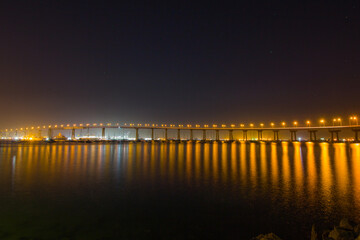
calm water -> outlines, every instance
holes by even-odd
[[[224,143],[127,143],[121,144],[9,145],[0,147],[0,239],[18,239],[22,237],[41,239],[196,239],[248,239],[261,233],[274,232],[286,239],[308,239],[312,223],[317,223],[322,227],[330,227],[345,216],[360,223],[360,145],[299,143],[266,144]]]

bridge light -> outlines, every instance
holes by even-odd
[[[215,124],[213,124],[213,127],[216,128],[218,126]]]
[[[83,124],[80,124],[80,126],[83,126]]]
[[[262,123],[260,123],[260,127],[264,127],[264,124]]]
[[[240,124],[240,127],[244,127],[245,125],[244,124]]]
[[[231,124],[231,127],[235,127],[235,124]]]
[[[283,122],[280,124],[284,127],[287,125],[285,124],[287,123]]]
[[[293,124],[295,127],[299,124],[298,123],[297,121],[294,121]]]
[[[311,122],[309,120],[307,121],[306,122],[307,126],[310,127]]]
[[[250,123],[250,127],[254,127],[254,124],[252,123]]]
[[[224,124],[222,124],[223,129],[225,127],[227,126]]]
[[[56,128],[57,128],[57,125],[53,126]]]
[[[74,127],[76,127],[76,124],[73,124]]]
[[[272,121],[270,124],[273,128],[275,125]]]

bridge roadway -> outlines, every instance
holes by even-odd
[[[139,140],[139,129],[151,129],[151,139],[154,139],[154,131],[155,129],[159,130],[160,129],[165,131],[165,140],[167,140],[167,130],[177,130],[177,139],[180,140],[180,130],[186,130],[190,131],[190,139],[188,140],[193,140],[193,131],[203,131],[203,140],[206,140],[206,131],[216,131],[216,136],[215,140],[219,142],[219,131],[229,131],[229,141],[235,140],[233,138],[233,131],[243,131],[243,140],[248,140],[247,135],[248,131],[258,131],[258,140],[263,140],[262,133],[264,131],[273,131],[274,135],[273,140],[276,141],[280,140],[279,137],[279,131],[289,131],[291,136],[290,141],[296,141],[296,135],[297,131],[305,130],[309,132],[311,141],[316,141],[317,137],[316,133],[320,130],[328,130],[331,135],[331,141],[339,140],[339,133],[341,130],[348,129],[352,130],[355,133],[354,140],[358,142],[358,133],[360,130],[360,125],[353,125],[349,126],[328,126],[306,127],[180,127],[172,126],[174,127],[162,126],[121,126],[121,128],[126,129],[134,129],[136,133],[135,134],[135,140]]]
[[[309,131],[309,140],[313,141],[317,141],[317,132],[321,130],[328,130],[331,135],[330,141],[335,141],[339,140],[339,133],[343,130],[347,129],[354,132],[354,140],[359,142],[359,137],[360,125],[330,126],[326,126],[304,127],[300,126],[288,127],[220,127],[203,127],[173,126],[175,125],[167,126],[159,126],[147,124],[143,126],[133,124],[131,125],[84,125],[62,126],[55,125],[36,129],[40,131],[41,136],[41,131],[47,129],[48,133],[47,135],[49,139],[53,139],[53,130],[71,130],[72,139],[75,139],[75,131],[79,129],[102,129],[102,138],[105,138],[106,129],[131,129],[135,130],[135,139],[136,141],[140,140],[139,130],[146,129],[151,131],[151,139],[154,140],[154,136],[155,130],[164,130],[164,139],[168,141],[168,130],[177,130],[177,138],[179,141],[181,136],[180,131],[190,131],[190,138],[187,140],[193,140],[193,131],[202,131],[203,133],[202,140],[207,140],[207,135],[205,134],[209,131],[215,131],[216,135],[215,140],[219,142],[220,138],[219,136],[220,131],[228,131],[230,141],[234,140],[233,135],[233,131],[242,131],[244,141],[248,140],[247,131],[258,131],[258,141],[263,139],[262,135],[263,131],[273,131],[273,140],[276,141],[281,140],[279,137],[279,131],[290,131],[290,141],[296,141],[296,135],[298,131]]]

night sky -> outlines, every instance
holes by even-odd
[[[360,1],[209,1],[193,3],[196,1],[119,1],[115,3],[100,1],[0,1],[0,8],[0,128],[32,126],[30,125],[104,122],[135,123],[236,123],[305,120],[360,114]]]

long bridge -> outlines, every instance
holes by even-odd
[[[114,124],[92,124],[54,125],[15,129],[7,129],[0,132],[2,139],[9,139],[11,140],[18,139],[21,131],[26,138],[27,132],[31,132],[38,131],[38,138],[43,138],[42,134],[44,130],[47,131],[46,138],[49,140],[54,139],[53,135],[54,131],[71,130],[71,136],[70,140],[77,140],[76,131],[80,130],[101,129],[101,139],[106,140],[106,131],[110,129],[124,129],[134,131],[136,137],[131,140],[138,141],[144,139],[141,134],[146,130],[151,132],[151,137],[147,140],[157,140],[155,137],[155,132],[161,131],[163,135],[162,140],[167,141],[171,139],[167,136],[169,131],[176,132],[176,138],[172,140],[194,141],[194,132],[202,132],[202,138],[196,140],[209,141],[220,141],[220,132],[227,132],[228,136],[227,141],[234,141],[234,131],[242,132],[243,141],[249,141],[248,134],[249,132],[253,132],[257,133],[257,141],[263,141],[263,132],[272,132],[272,141],[280,141],[285,139],[279,139],[279,132],[288,132],[290,138],[285,140],[297,141],[297,134],[299,131],[303,131],[307,132],[310,141],[316,141],[319,139],[318,132],[325,130],[329,132],[329,136],[328,139],[333,142],[340,141],[340,133],[344,130],[352,131],[354,135],[353,141],[359,142],[360,125],[356,124],[355,125],[321,126],[298,126],[296,121],[292,127],[283,125],[279,127],[275,127],[272,123],[270,127],[266,127],[261,123],[259,127],[255,127],[252,123],[248,126],[241,124],[237,126],[233,124],[229,125],[193,125],[141,124]],[[188,132],[189,137],[185,139],[181,137],[181,132]],[[208,132],[215,132],[215,138],[208,138],[207,136]],[[86,138],[86,136],[80,136],[80,138]],[[130,139],[121,139],[125,141]]]

